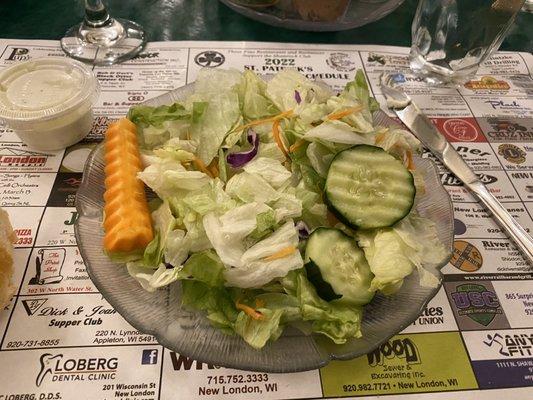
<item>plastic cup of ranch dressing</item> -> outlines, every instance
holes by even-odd
[[[32,148],[40,150],[56,150],[63,149],[78,142],[86,136],[92,128],[93,118],[92,107],[99,94],[99,84],[92,72],[82,63],[66,58],[51,57],[36,59],[14,65],[0,71],[0,121],[15,131],[22,141]]]

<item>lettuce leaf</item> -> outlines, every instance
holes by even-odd
[[[182,305],[206,312],[206,316],[214,326],[220,329],[224,332],[230,334],[234,333],[234,324],[240,312],[236,309],[230,291],[222,286],[210,286],[203,282],[192,280],[184,280],[182,283]]]
[[[291,177],[291,172],[276,159],[256,156],[256,157],[246,164],[243,168],[247,173],[260,176],[262,178],[274,188],[278,189],[285,184]]]
[[[241,82],[241,73],[236,69],[203,68],[202,68],[198,73],[194,85],[194,92],[191,98],[197,101],[198,98],[203,98],[208,102],[210,96],[215,96],[222,92],[231,91],[236,91],[238,86]]]
[[[190,250],[191,244],[189,237],[185,231],[180,229],[176,229],[169,232],[166,239],[165,243],[164,254],[164,259],[167,264],[174,266],[178,266],[182,265],[187,258]]]
[[[249,173],[245,171],[236,175],[229,179],[226,185],[226,193],[246,203],[254,202],[261,203],[269,203],[276,200],[280,197],[279,193],[264,179],[261,176]]]
[[[335,153],[325,146],[317,142],[312,142],[307,146],[306,153],[307,156],[311,165],[315,170],[321,177],[326,178],[329,167],[335,155]]]
[[[146,267],[142,261],[138,261],[136,262],[130,262],[126,264],[127,270],[130,275],[139,282],[143,289],[149,292],[153,292],[162,287],[166,286],[179,279],[179,273],[181,266],[172,268],[168,268],[162,263],[156,270]]]
[[[242,75],[242,79],[238,88],[242,106],[242,113],[244,117],[250,120],[259,119],[278,114],[279,112],[278,108],[273,104],[271,100],[266,97],[265,93],[267,85],[262,79],[250,70],[245,70]]]
[[[250,233],[249,237],[255,240],[259,240],[270,234],[279,227],[278,226],[274,210],[270,209],[270,210],[263,212],[259,213],[256,218],[256,228]]]
[[[235,267],[226,269],[225,274],[227,285],[244,288],[256,288],[266,284],[276,278],[284,277],[291,270],[303,267],[303,261],[300,253],[297,249],[299,240],[297,231],[292,220],[289,220],[271,235],[255,244],[244,252],[237,263],[225,263]],[[295,251],[281,258],[269,259],[267,258],[280,251],[290,247],[294,247]]]
[[[128,119],[137,125],[144,127],[152,125],[152,126],[161,127],[164,121],[168,121],[177,120],[190,119],[191,115],[181,103],[177,102],[171,105],[164,105],[156,107],[141,105],[131,107],[128,113]]]
[[[335,143],[355,145],[356,144],[373,144],[373,138],[363,134],[355,132],[351,126],[344,122],[336,120],[331,121],[325,121],[319,125],[307,131],[303,137],[307,140],[318,140],[327,141]]]
[[[273,142],[269,143],[265,143],[261,142],[258,149],[258,153],[256,157],[262,157],[276,160],[280,162],[284,162],[286,160],[285,156],[282,152],[277,144]]]
[[[411,214],[392,227],[366,231],[358,231],[356,235],[359,244],[363,249],[372,272],[375,276],[371,285],[371,289],[379,290],[386,294],[394,293],[401,287],[404,278],[412,273],[415,267],[418,271],[421,285],[429,287],[437,287],[439,279],[424,269],[424,265],[436,265],[444,261],[449,254],[437,237],[435,225],[431,220]]]
[[[209,181],[207,185],[198,190],[190,192],[181,199],[177,198],[176,201],[180,201],[192,210],[202,216],[212,211],[223,212],[230,210],[237,206],[238,202],[230,197],[225,191],[223,182],[220,179],[216,178]]]
[[[235,332],[239,335],[251,346],[256,349],[261,349],[266,344],[268,340],[277,340],[283,331],[283,328],[280,324],[284,311],[280,309],[275,310],[265,309],[259,309],[264,319],[254,319],[243,312],[239,313],[234,325]]]
[[[180,272],[180,276],[184,279],[190,279],[202,282],[211,287],[222,286],[224,282],[223,276],[224,266],[217,254],[212,250],[207,250],[193,254],[186,262]]]
[[[203,282],[190,280],[182,282],[183,293],[182,298],[183,305],[205,311],[210,322],[214,326],[229,334],[236,333],[240,336],[251,346],[257,349],[262,348],[270,340],[276,340],[282,333],[284,323],[297,319],[299,312],[298,304],[295,299],[281,293],[260,295],[255,298],[262,301],[266,306],[255,309],[262,314],[262,319],[255,319],[242,311],[238,311],[235,305],[238,296],[233,290],[219,286],[210,286]]]
[[[298,103],[295,98],[295,91],[298,91],[303,103],[312,103],[316,102],[320,103],[325,101],[333,94],[329,87],[311,81],[301,74],[294,70],[288,69],[278,73],[267,83],[266,94],[269,99],[282,111],[286,111],[290,109],[294,109],[298,107]]]
[[[344,344],[348,339],[361,337],[360,327],[362,316],[362,307],[342,305],[326,302],[318,296],[314,287],[307,279],[303,270],[296,270],[287,275],[282,281],[282,283],[288,293],[296,296],[299,303],[302,319],[311,323],[312,332],[320,333],[327,336],[337,344]]]
[[[202,106],[202,111],[201,115],[196,115],[191,131],[191,137],[198,142],[198,156],[207,166],[216,155],[227,134],[230,132],[241,116],[239,97],[236,88],[241,78],[241,74],[235,70],[228,70],[210,69],[208,68],[200,70],[195,85],[195,90],[189,101],[196,102],[205,102],[208,106]]]
[[[369,109],[370,112],[374,112],[380,108],[379,104],[374,98],[370,96],[370,91],[363,71],[359,69],[356,73],[354,80],[348,83],[345,88],[344,93],[351,95],[358,99],[362,105]]]
[[[156,233],[151,243],[149,243],[145,250],[143,257],[144,265],[156,268],[163,260],[163,255],[165,248],[168,235],[173,230],[176,225],[176,221],[170,209],[168,201],[164,201],[159,207],[158,209],[151,214],[154,227]]]
[[[402,129],[385,129],[376,135],[375,144],[376,146],[380,147],[403,162],[405,166],[410,167],[411,158],[413,154],[420,154],[422,150],[421,143],[409,132]]]
[[[219,217],[213,212],[206,214],[203,219],[203,225],[207,236],[213,247],[217,252],[224,264],[234,267],[241,267],[242,263],[241,259],[245,251],[244,238],[255,230],[257,226],[257,216],[262,213],[267,212],[272,209],[262,203],[257,203],[253,202],[235,208],[227,212]]]
[[[271,205],[275,211],[275,217],[277,222],[280,223],[285,220],[300,217],[302,214],[302,202],[295,194],[295,190],[291,188],[293,190],[288,190],[284,192],[280,193],[279,198]]]
[[[184,194],[189,191],[200,189],[210,181],[210,178],[202,172],[198,171],[188,171],[181,165],[179,161],[168,159],[157,158],[157,160],[142,171],[138,173],[138,177],[162,199],[164,199],[178,195]]]

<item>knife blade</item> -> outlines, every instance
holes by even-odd
[[[458,178],[462,181],[467,188],[475,195],[492,215],[519,249],[529,263],[533,267],[533,240],[492,194],[448,141],[437,129],[431,121],[410,98],[405,92],[394,85],[394,75],[382,75],[380,80],[382,92],[385,96],[388,105],[411,132],[416,137]]]

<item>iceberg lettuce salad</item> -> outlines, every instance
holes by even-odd
[[[355,229],[337,219],[326,205],[324,187],[330,165],[338,153],[355,145],[379,146],[408,168],[414,177],[417,197],[424,193],[423,182],[414,168],[412,155],[420,151],[420,143],[406,131],[373,125],[372,114],[379,106],[371,96],[364,76],[360,70],[341,93],[333,93],[327,85],[309,80],[294,70],[285,70],[267,81],[250,71],[203,69],[199,73],[192,93],[186,100],[159,107],[137,106],[130,109],[128,117],[136,125],[144,169],[137,175],[157,196],[150,204],[155,237],[140,256],[114,256],[113,261],[125,262],[129,273],[146,291],[154,291],[177,281],[181,281],[183,306],[203,312],[212,325],[226,333],[239,335],[251,346],[258,349],[281,335],[285,326],[292,324],[308,332],[324,334],[339,345],[359,336],[364,304],[370,301],[377,290],[389,295],[400,288],[404,278],[417,270],[422,285],[436,286],[439,280],[424,269],[424,265],[438,264],[448,254],[437,238],[434,223],[416,214],[415,207],[403,219],[391,226],[374,229]],[[329,276],[353,286],[331,298],[310,274],[306,252],[309,235],[320,227],[336,227],[361,252],[365,270],[343,259],[346,268],[333,269]],[[326,281],[327,275],[318,276],[324,285],[331,287]]]

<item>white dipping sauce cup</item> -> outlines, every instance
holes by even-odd
[[[92,72],[82,63],[71,59],[58,57],[47,57],[16,64],[6,69],[0,71],[0,120],[16,132],[22,141],[32,148],[40,150],[56,150],[63,149],[78,142],[86,136],[91,130],[93,121],[92,107],[99,94],[99,84]]]

